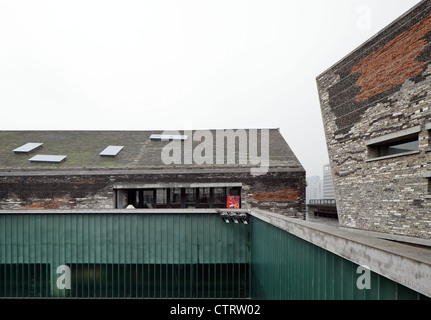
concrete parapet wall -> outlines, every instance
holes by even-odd
[[[333,227],[281,216],[268,212],[260,210],[251,210],[251,215],[324,249],[355,263],[359,265],[368,266],[372,272],[374,272],[426,296],[431,297],[431,249],[425,248],[421,248],[385,240],[343,230]]]

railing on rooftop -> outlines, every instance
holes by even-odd
[[[310,199],[309,202],[310,205],[336,205],[336,200],[334,199]]]

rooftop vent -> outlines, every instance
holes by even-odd
[[[27,143],[13,150],[14,153],[28,153],[38,148],[44,144],[42,143]]]
[[[64,155],[36,155],[28,160],[31,162],[35,162],[52,163],[60,163],[67,157]]]
[[[188,136],[186,135],[178,135],[160,134],[152,134],[150,137],[151,140],[171,141],[172,140],[187,140]]]
[[[111,145],[107,147],[98,155],[103,156],[107,156],[114,157],[122,150],[124,146],[111,146]]]

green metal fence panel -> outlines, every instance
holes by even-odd
[[[286,300],[343,300],[428,299],[427,297],[375,273],[370,272],[371,289],[360,289],[357,285],[358,278],[361,274],[357,272],[358,265],[295,236],[287,232],[254,217],[250,217],[251,231],[251,242],[250,273],[251,297],[257,299]]]
[[[0,214],[0,296],[7,297],[131,297],[172,298],[176,297],[235,298],[249,298],[249,225],[224,223],[217,214],[41,214]],[[59,266],[67,266],[70,271],[70,280],[66,271],[57,270]],[[66,278],[71,281],[68,289]]]
[[[360,289],[356,286],[358,265],[251,216],[249,225],[224,223],[217,214],[43,214],[0,214],[0,297],[112,297],[163,298],[231,298],[282,299],[325,299],[329,300],[352,299],[425,299],[425,297],[384,277],[371,272],[371,289]],[[68,271],[59,270],[59,266],[68,266],[70,273],[70,279],[66,277]]]

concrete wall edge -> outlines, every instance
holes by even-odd
[[[359,265],[363,265],[369,267],[374,272],[426,296],[431,297],[431,250],[407,245],[372,237],[355,233],[329,226],[319,224],[298,219],[290,218],[269,212],[256,209],[252,209],[250,214],[255,217],[300,238]]]

